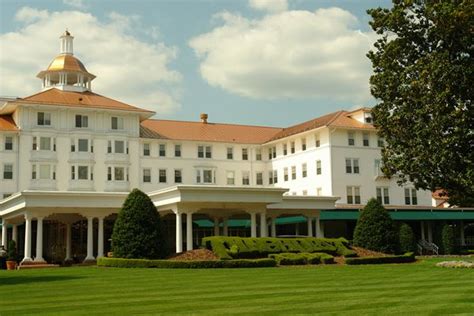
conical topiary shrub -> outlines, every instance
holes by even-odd
[[[445,255],[449,255],[454,254],[456,250],[455,239],[455,235],[454,230],[452,226],[446,224],[446,225],[443,226],[442,233],[442,245],[443,251]]]
[[[386,253],[394,253],[398,247],[398,232],[389,214],[381,204],[377,200],[372,198],[368,202],[360,214],[354,233],[354,245],[375,251],[378,251]]]
[[[413,229],[408,224],[404,223],[400,226],[399,234],[400,248],[401,253],[414,252],[415,250],[416,243]]]
[[[128,196],[123,205],[119,213],[114,225],[112,237],[113,253],[114,257],[125,258],[150,258],[148,259],[158,258],[162,256],[165,243],[162,239],[160,231],[161,224],[159,215],[155,207],[149,197],[145,193],[135,188]]]

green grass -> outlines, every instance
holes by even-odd
[[[270,268],[189,270],[173,269],[130,269],[82,267],[41,270],[0,271],[0,315],[27,314],[152,314],[201,314],[206,315],[245,314],[273,315],[278,314],[313,314],[318,313],[331,314],[372,315],[401,314],[472,314],[474,310],[474,270],[438,268],[433,264],[441,259],[431,259],[413,264],[354,266],[338,266],[334,265]]]

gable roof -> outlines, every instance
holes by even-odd
[[[127,104],[89,91],[83,92],[65,91],[54,88],[52,88],[27,97],[15,100],[17,103],[40,104],[64,106],[68,106],[88,108],[96,108],[120,110],[138,112],[154,113],[155,112],[135,107]]]
[[[0,131],[18,131],[18,128],[15,123],[11,116],[12,115],[0,115]]]
[[[177,140],[219,142],[250,144],[261,144],[266,142],[282,129],[280,128],[231,124],[192,122],[187,121],[159,120],[149,119],[141,122],[140,137],[149,138],[168,139]]]

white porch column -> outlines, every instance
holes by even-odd
[[[30,215],[25,215],[25,237],[24,256],[22,262],[28,262],[32,261],[31,256],[31,229],[32,219]]]
[[[266,212],[262,212],[261,214],[260,212],[260,237],[267,237],[267,229],[266,216]]]
[[[256,213],[252,213],[254,212],[250,213],[251,217],[251,237],[257,237],[257,228],[256,217]]]
[[[182,218],[181,213],[177,212],[176,215],[176,253],[181,253],[182,251]]]
[[[307,223],[308,229],[307,227],[308,233],[308,237],[313,237],[313,226],[312,221],[313,223],[313,218],[311,217],[307,217]]]
[[[8,224],[6,219],[3,219],[2,224],[2,235],[1,246],[2,244],[5,248],[5,250],[8,246],[7,241],[7,224]]]
[[[224,236],[228,236],[228,218],[224,218],[223,221],[223,234]]]
[[[464,225],[464,221],[460,221],[460,238],[461,246],[465,246],[465,238]]]
[[[71,245],[72,229],[72,225],[71,223],[67,223],[66,226],[66,256],[65,261],[70,261],[72,260],[71,251]]]
[[[97,258],[103,257],[104,255],[104,217],[99,217],[98,220],[98,247]]]
[[[43,217],[37,217],[37,229],[36,248],[36,256],[34,261],[39,262],[43,262],[45,261],[43,257]]]
[[[18,226],[17,224],[13,224],[12,235],[12,240],[14,240],[17,245],[18,239]]]
[[[277,233],[276,232],[276,217],[273,217],[271,220],[271,237],[276,237]]]
[[[219,220],[217,217],[215,218],[214,219],[214,236],[218,236],[220,235]]]
[[[420,223],[421,227],[420,225],[421,229],[421,240],[425,240],[425,236],[424,225],[424,221],[421,221]]]
[[[86,219],[88,220],[87,229],[87,255],[84,261],[94,261],[95,259],[93,255],[93,221],[94,217],[90,216]]]
[[[428,240],[431,244],[433,240],[432,227],[432,222],[428,222]]]
[[[186,247],[187,251],[193,250],[193,236],[192,223],[193,225],[192,218],[192,213],[190,212],[186,214]]]

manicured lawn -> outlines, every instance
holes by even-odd
[[[358,315],[363,314],[446,314],[461,313],[473,315],[474,309],[474,270],[437,268],[433,265],[437,260],[432,259],[413,264],[357,266],[317,266],[274,268],[195,270],[131,269],[83,267],[27,271],[0,271],[0,315],[25,314],[93,314],[104,313],[127,314],[133,313],[160,314],[203,314],[207,315],[244,314],[272,315],[279,314],[313,314],[317,313]]]

